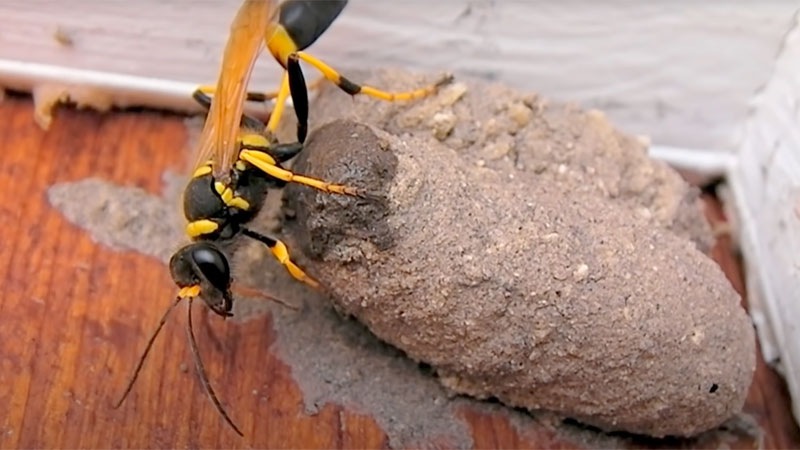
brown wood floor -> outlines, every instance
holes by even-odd
[[[223,397],[236,406],[236,416],[247,437],[242,441],[225,428],[203,394],[192,370],[181,370],[180,362],[188,362],[185,333],[181,327],[167,327],[136,387],[137,399],[114,411],[110,405],[122,388],[145,335],[158,319],[174,287],[165,267],[155,259],[132,252],[117,252],[94,243],[84,231],[72,225],[48,204],[45,190],[54,183],[97,177],[159,193],[163,169],[184,170],[186,134],[182,117],[154,112],[120,112],[101,114],[60,109],[51,129],[45,133],[34,124],[31,100],[24,97],[8,97],[0,107],[0,318],[0,448],[214,447],[385,448],[387,437],[373,419],[330,404],[313,417],[301,413],[301,395],[285,365],[268,350],[274,334],[268,317],[236,327],[211,325],[221,338],[237,342],[234,349],[220,358],[205,359],[211,378],[224,387]],[[761,438],[739,437],[734,442],[627,440],[631,447],[712,446],[782,448],[800,448],[800,433],[792,420],[784,383],[760,360],[745,410],[759,422]],[[476,448],[570,448],[586,446],[546,426],[520,435],[503,416],[464,411]],[[743,288],[741,266],[731,251],[729,239],[722,237],[713,254],[740,293]],[[712,199],[708,203],[709,216],[714,222],[724,221],[720,208]],[[267,403],[250,393],[255,385],[266,391]],[[234,369],[222,377],[222,367]],[[430,446],[448,446],[433,441]]]

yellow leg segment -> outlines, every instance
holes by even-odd
[[[263,92],[247,92],[247,100],[257,102],[266,102],[277,98],[280,92],[280,91]],[[307,84],[307,90],[316,90],[321,86],[322,82],[326,80],[325,76],[320,76],[315,80]],[[207,95],[212,95],[216,92],[216,87],[212,85],[201,85],[196,89]]]
[[[343,185],[330,183],[319,179],[297,174],[269,163],[259,156],[257,151],[247,150],[240,151],[240,159],[244,160],[271,176],[284,181],[305,185],[325,192],[346,195],[362,197],[362,193],[355,188]]]
[[[309,276],[292,261],[289,255],[288,249],[285,244],[281,241],[272,237],[256,232],[247,228],[243,228],[242,231],[243,234],[264,244],[270,249],[273,255],[288,271],[295,279],[315,288],[319,288],[319,283]]]
[[[288,72],[284,71],[284,73],[273,111],[270,114],[269,121],[266,128],[271,135],[275,134],[285,107],[286,100],[289,95],[289,83]]]
[[[361,94],[387,101],[398,101],[419,99],[435,93],[440,87],[449,83],[452,81],[452,76],[446,76],[435,84],[415,90],[406,92],[389,92],[383,91],[371,86],[359,85],[345,78],[334,69],[314,56],[304,52],[297,52],[293,54],[298,58],[314,67],[321,72],[324,77],[334,83],[346,92],[352,95]]]
[[[291,260],[286,246],[281,240],[275,240],[275,245],[270,248],[274,256],[281,264],[285,266],[289,273],[296,279],[314,288],[319,288],[319,283],[308,275]]]

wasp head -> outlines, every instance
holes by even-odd
[[[182,289],[193,288],[200,291],[198,295],[207,305],[214,312],[224,317],[232,316],[231,312],[233,303],[230,290],[231,282],[230,267],[227,259],[220,249],[208,242],[196,242],[187,245],[178,250],[172,257],[169,264],[172,277],[176,284]]]

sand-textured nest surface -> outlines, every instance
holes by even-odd
[[[452,84],[430,99],[395,105],[357,97],[354,101],[332,88],[323,89],[312,107],[312,123],[316,129],[295,166],[296,171],[350,184],[377,194],[378,200],[355,199],[319,193],[299,186],[287,189],[289,237],[306,253],[305,267],[326,285],[338,309],[359,319],[378,337],[432,366],[443,384],[454,391],[482,398],[494,397],[511,406],[552,411],[607,429],[655,435],[690,436],[718,425],[740,410],[755,367],[754,335],[738,296],[717,266],[703,253],[712,242],[694,191],[673,170],[648,158],[642,141],[617,132],[601,113],[560,106],[498,86],[471,82]],[[404,90],[434,79],[387,71],[368,80],[378,86]]]

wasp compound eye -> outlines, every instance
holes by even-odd
[[[192,259],[204,278],[213,286],[222,291],[226,291],[230,284],[231,280],[229,264],[226,257],[215,247],[206,243],[198,243],[193,246],[190,254]]]

